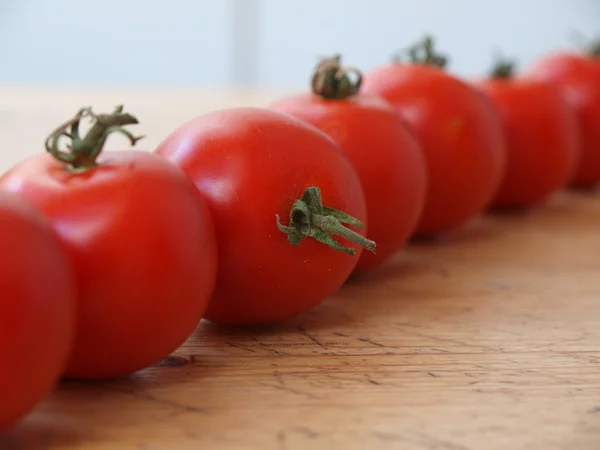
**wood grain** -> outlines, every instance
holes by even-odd
[[[600,198],[597,194],[559,194],[543,208],[517,214],[488,216],[473,221],[468,227],[436,242],[415,242],[383,268],[363,278],[352,280],[335,296],[311,312],[279,326],[257,329],[223,328],[204,323],[177,353],[159,365],[122,380],[96,383],[66,382],[33,414],[0,441],[0,449],[47,450],[135,450],[259,449],[263,450],[380,449],[427,450],[597,450],[600,446]],[[153,123],[161,123],[161,112],[150,107],[144,110]],[[34,129],[40,132],[54,124],[46,114]],[[72,93],[56,111],[63,114],[74,105]],[[189,105],[179,109],[174,122],[197,110]],[[36,109],[31,106],[18,111],[25,117],[34,117]],[[20,96],[32,102],[31,94]]]

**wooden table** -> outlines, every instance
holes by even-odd
[[[203,323],[188,343],[162,364],[116,382],[65,383],[33,414],[0,442],[0,449],[47,450],[86,449],[144,450],[253,449],[267,450],[374,449],[432,450],[598,450],[600,444],[600,196],[561,194],[543,208],[526,213],[481,218],[442,241],[413,243],[383,269],[348,284],[340,293],[316,309],[288,323],[265,329],[227,329]],[[81,93],[63,93],[61,105],[51,104],[56,95],[40,89],[37,93],[15,91],[3,98],[5,109],[31,127],[29,135],[16,138],[18,129],[0,128],[0,138],[11,134],[16,140],[5,142],[2,150],[41,139],[49,129],[78,107]],[[136,92],[128,97],[147,118],[148,130],[163,134],[177,122],[199,111],[183,93],[163,94],[168,101],[160,105]],[[109,107],[106,95],[94,91],[94,99]],[[257,96],[245,103],[260,104],[267,97]],[[203,109],[219,106],[214,102],[203,103]]]

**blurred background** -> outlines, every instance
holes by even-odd
[[[102,113],[121,103],[141,121],[134,131],[147,136],[136,148],[150,150],[182,122],[207,111],[234,106],[265,106],[274,98],[294,91],[305,90],[318,57],[340,52],[346,64],[365,70],[388,61],[392,54],[430,33],[437,39],[438,48],[450,56],[449,70],[464,77],[479,77],[490,68],[496,50],[524,65],[546,51],[576,47],[600,34],[600,0],[247,0],[0,0],[0,170],[31,154],[42,152],[44,139],[59,124],[72,116],[80,107],[90,105]],[[106,149],[123,148],[127,144],[120,137],[110,139]]]
[[[388,61],[392,53],[430,32],[437,38],[439,47],[451,55],[451,70],[466,76],[478,75],[490,66],[493,49],[497,49],[525,64],[544,51],[560,47],[572,47],[578,43],[577,33],[593,37],[600,33],[600,0],[323,0],[111,0],[93,1],[71,0],[0,0],[0,83],[124,85],[128,84],[216,86],[297,86],[305,83],[318,56],[341,51],[346,62],[364,69]]]

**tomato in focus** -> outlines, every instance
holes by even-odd
[[[394,62],[374,69],[366,74],[361,91],[365,95],[379,95],[388,101],[402,116],[416,135],[423,151],[426,162],[428,175],[428,189],[424,210],[416,230],[418,235],[431,235],[450,231],[462,225],[486,209],[499,187],[505,168],[506,155],[500,122],[498,118],[477,90],[443,70],[446,63],[445,57],[435,54],[429,37],[411,50],[411,63]]]
[[[576,188],[594,188],[600,181],[600,49],[596,49],[590,55],[564,52],[550,54],[533,62],[526,72],[528,78],[549,82],[558,87],[568,103],[575,110],[581,142],[581,157],[576,171],[569,185]]]
[[[290,114],[316,126],[334,139],[350,160],[358,174],[365,194],[367,206],[368,237],[377,243],[377,252],[363,252],[354,272],[362,272],[381,265],[406,243],[416,226],[424,205],[426,189],[426,167],[419,145],[396,112],[389,104],[379,97],[357,96],[360,85],[361,75],[354,69],[347,70],[341,66],[339,56],[321,61],[313,74],[313,92],[281,99],[270,105],[271,109]],[[352,79],[352,71],[357,77],[356,81]]]
[[[0,192],[0,294],[0,358],[2,364],[0,378],[0,431],[7,429],[36,408],[39,403],[46,398],[59,379],[71,350],[75,334],[75,319],[76,311],[75,284],[66,250],[47,220],[28,203],[9,192]]]
[[[375,246],[363,237],[367,231],[365,198],[356,172],[334,141],[315,127],[286,114],[260,108],[232,108],[213,112],[193,119],[179,127],[158,146],[157,153],[183,169],[206,198],[215,224],[218,246],[218,271],[216,289],[205,316],[210,321],[226,324],[264,324],[284,320],[316,306],[340,288],[355,267],[362,250],[359,244],[371,249]]]
[[[503,208],[526,207],[542,201],[568,184],[576,170],[580,155],[578,130],[574,113],[569,107],[556,87],[546,82],[513,77],[514,65],[509,62],[500,62],[487,80],[479,83],[479,87],[492,101],[500,115],[503,125],[508,156],[506,172],[492,206]]]
[[[38,155],[21,162],[0,178],[0,186],[24,196],[47,216],[67,247],[76,278],[78,290],[78,311],[76,340],[64,376],[75,378],[113,378],[129,374],[158,362],[180,346],[195,329],[202,317],[213,289],[216,275],[216,246],[213,226],[205,203],[184,173],[153,153],[131,150],[99,153],[109,134],[117,131],[129,137],[134,145],[137,139],[121,126],[137,123],[137,119],[118,108],[111,114],[96,115],[89,109],[83,109],[71,120],[52,134],[47,143],[48,153]],[[91,117],[93,124],[85,138],[79,139],[79,124],[83,117]],[[67,132],[73,137],[69,153],[58,149],[58,138]]]

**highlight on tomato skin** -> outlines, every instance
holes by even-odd
[[[584,189],[594,189],[600,182],[600,45],[593,42],[589,49],[582,51],[557,51],[542,55],[525,68],[524,73],[528,78],[551,83],[559,89],[568,104],[575,112],[578,127],[581,140],[581,157],[576,171],[569,184],[571,188]]]
[[[341,150],[331,138],[317,128],[290,115],[263,108],[240,107],[216,111],[192,119],[175,130],[159,144],[156,153],[181,168],[191,179],[207,201],[216,229],[218,248],[218,271],[216,287],[205,316],[207,320],[222,324],[255,325],[280,322],[315,307],[336,292],[344,283],[354,269],[363,251],[376,251],[375,242],[365,238],[368,234],[365,197],[357,174]]]
[[[59,380],[65,367],[74,342],[76,322],[76,285],[66,250],[48,221],[30,204],[13,193],[0,191],[0,319],[0,358],[2,365],[0,372],[0,433],[10,428],[35,410],[48,396]]]
[[[490,99],[502,121],[508,157],[507,168],[501,186],[492,203],[491,208],[519,208],[532,206],[548,199],[551,195],[567,186],[575,174],[581,155],[579,131],[574,113],[556,87],[550,83],[515,75],[515,62],[499,58],[489,76],[475,85]]]
[[[428,175],[428,182],[425,206],[415,233],[419,236],[428,236],[449,232],[466,224],[472,219],[484,212],[498,189],[506,167],[506,151],[500,121],[478,91],[465,81],[447,71],[448,58],[435,50],[432,37],[427,36],[408,50],[408,61],[396,59],[390,63],[376,67],[365,74],[361,90],[364,95],[377,95],[382,97],[394,107],[418,139],[425,158]]]
[[[377,252],[363,252],[353,273],[360,273],[373,269],[385,263],[404,246],[414,231],[424,206],[426,190],[426,170],[425,163],[419,144],[393,108],[380,97],[359,95],[362,75],[358,69],[342,66],[340,55],[324,59],[317,64],[312,77],[312,91],[278,99],[269,105],[270,109],[290,114],[317,127],[334,139],[351,162],[359,177],[366,198],[369,228],[368,237],[377,243]]]
[[[125,127],[136,124],[138,120],[118,106],[111,114],[97,114],[90,108],[83,108],[72,118],[53,131],[46,142],[46,152],[30,157],[12,168],[0,178],[0,187],[20,194],[45,215],[59,235],[68,252],[77,283],[77,327],[75,341],[63,374],[66,378],[89,379],[108,379],[127,375],[157,363],[179,347],[196,328],[205,311],[216,280],[216,245],[213,225],[206,204],[194,186],[181,170],[151,152],[136,150],[101,152],[105,141],[113,133],[124,135],[134,145],[140,138],[133,135]],[[84,119],[91,119],[91,127],[83,137],[80,128]],[[59,147],[61,137],[71,141],[65,151]]]

